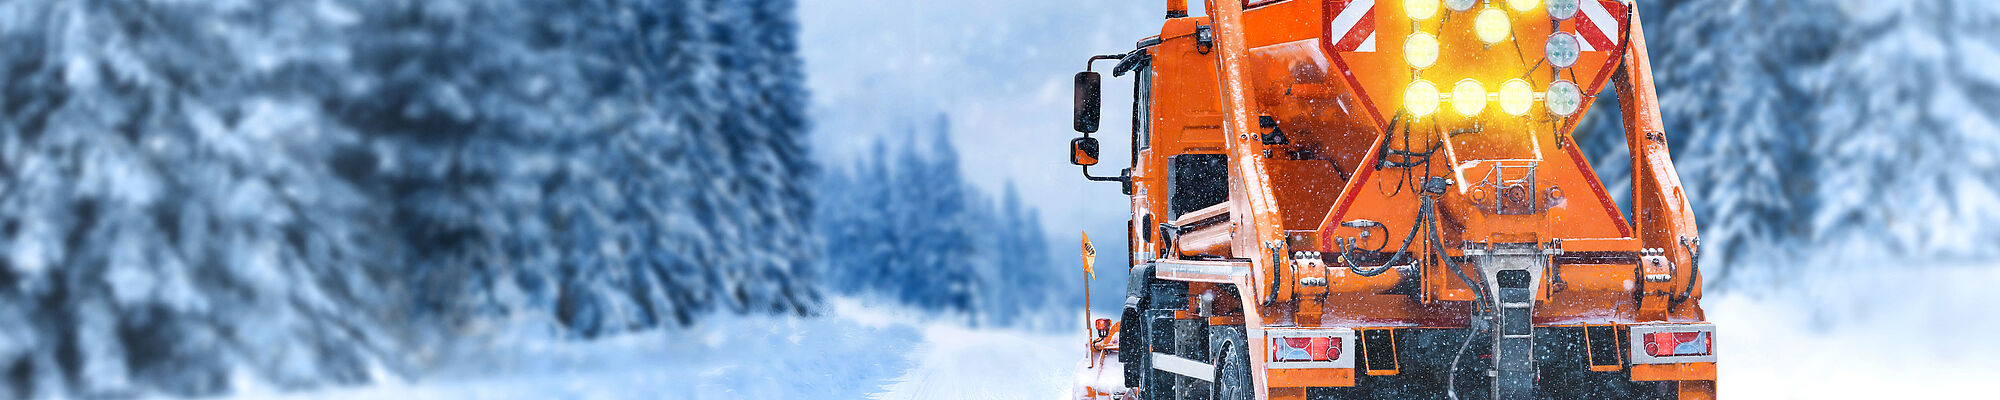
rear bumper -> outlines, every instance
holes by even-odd
[[[1277,386],[1310,387],[1305,393],[1311,399],[1373,398],[1443,398],[1451,370],[1459,399],[1488,399],[1493,378],[1484,373],[1490,366],[1491,343],[1483,333],[1471,339],[1453,370],[1452,362],[1472,330],[1447,328],[1359,328],[1354,369],[1334,380],[1297,379],[1295,371],[1267,370],[1267,381]],[[1664,364],[1632,364],[1631,327],[1645,325],[1590,325],[1586,326],[1535,326],[1535,393],[1538,398],[1595,398],[1650,399],[1713,398],[1714,361]]]

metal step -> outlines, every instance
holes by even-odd
[[[1495,312],[1491,317],[1492,366],[1487,375],[1493,376],[1491,398],[1498,400],[1533,399],[1536,393],[1535,338],[1532,321],[1535,303],[1534,295],[1541,285],[1549,254],[1540,245],[1529,243],[1518,243],[1471,247],[1467,248],[1466,255],[1474,257],[1490,291]]]

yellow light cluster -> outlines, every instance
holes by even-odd
[[[1403,98],[1404,111],[1420,119],[1433,114],[1448,100],[1453,110],[1464,116],[1476,116],[1486,111],[1488,102],[1497,102],[1500,110],[1508,115],[1525,116],[1541,98],[1547,98],[1549,112],[1561,116],[1569,116],[1581,108],[1581,90],[1573,83],[1564,80],[1553,83],[1547,93],[1537,92],[1527,80],[1510,79],[1501,83],[1497,91],[1489,92],[1485,84],[1475,79],[1462,79],[1453,84],[1449,93],[1442,93],[1437,85],[1419,77],[1406,87]],[[1487,0],[1488,6],[1474,13],[1473,34],[1488,46],[1510,39],[1513,21],[1506,9],[1526,13],[1541,6],[1541,0]],[[1410,67],[1420,70],[1432,67],[1438,62],[1441,52],[1439,39],[1435,34],[1419,31],[1406,36],[1403,47],[1403,58]],[[1442,8],[1457,12],[1471,11],[1482,0],[1403,0],[1405,14],[1414,21],[1425,21],[1436,17]],[[1574,63],[1576,56],[1576,39],[1558,31],[1546,47],[1549,56],[1562,56],[1550,61]],[[1577,0],[1551,0],[1549,9],[1553,11],[1569,11]],[[1505,2],[1506,10],[1496,5]]]

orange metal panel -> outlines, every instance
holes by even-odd
[[[1712,400],[1716,398],[1716,394],[1715,381],[1709,380],[1707,381],[1683,381],[1679,383],[1679,398],[1683,400]]]
[[[1631,379],[1635,381],[1694,381],[1701,380],[1712,381],[1716,379],[1716,362],[1701,362],[1699,363],[1664,364],[1636,364],[1631,366]]]
[[[1268,381],[1273,388],[1286,387],[1350,387],[1355,385],[1355,369],[1346,369],[1322,368],[1318,369],[1273,369],[1268,371]]]
[[[1295,0],[1267,5],[1245,12],[1243,16],[1245,23],[1244,37],[1249,47],[1258,47],[1300,40],[1316,39],[1322,25],[1322,18],[1320,14],[1320,3],[1316,1]]]
[[[1564,239],[1563,244],[1564,251],[1571,252],[1630,252],[1640,250],[1640,244],[1637,239],[1629,237],[1619,237],[1617,238],[1590,238]]]
[[[1306,395],[1306,391],[1304,388],[1290,387],[1274,387],[1268,389],[1268,395],[1262,399],[1275,400],[1307,400]]]

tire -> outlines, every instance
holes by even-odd
[[[1210,361],[1215,369],[1215,380],[1211,391],[1214,400],[1252,400],[1255,396],[1255,387],[1250,375],[1250,362],[1248,354],[1248,345],[1244,328],[1236,326],[1221,326],[1210,328]]]

